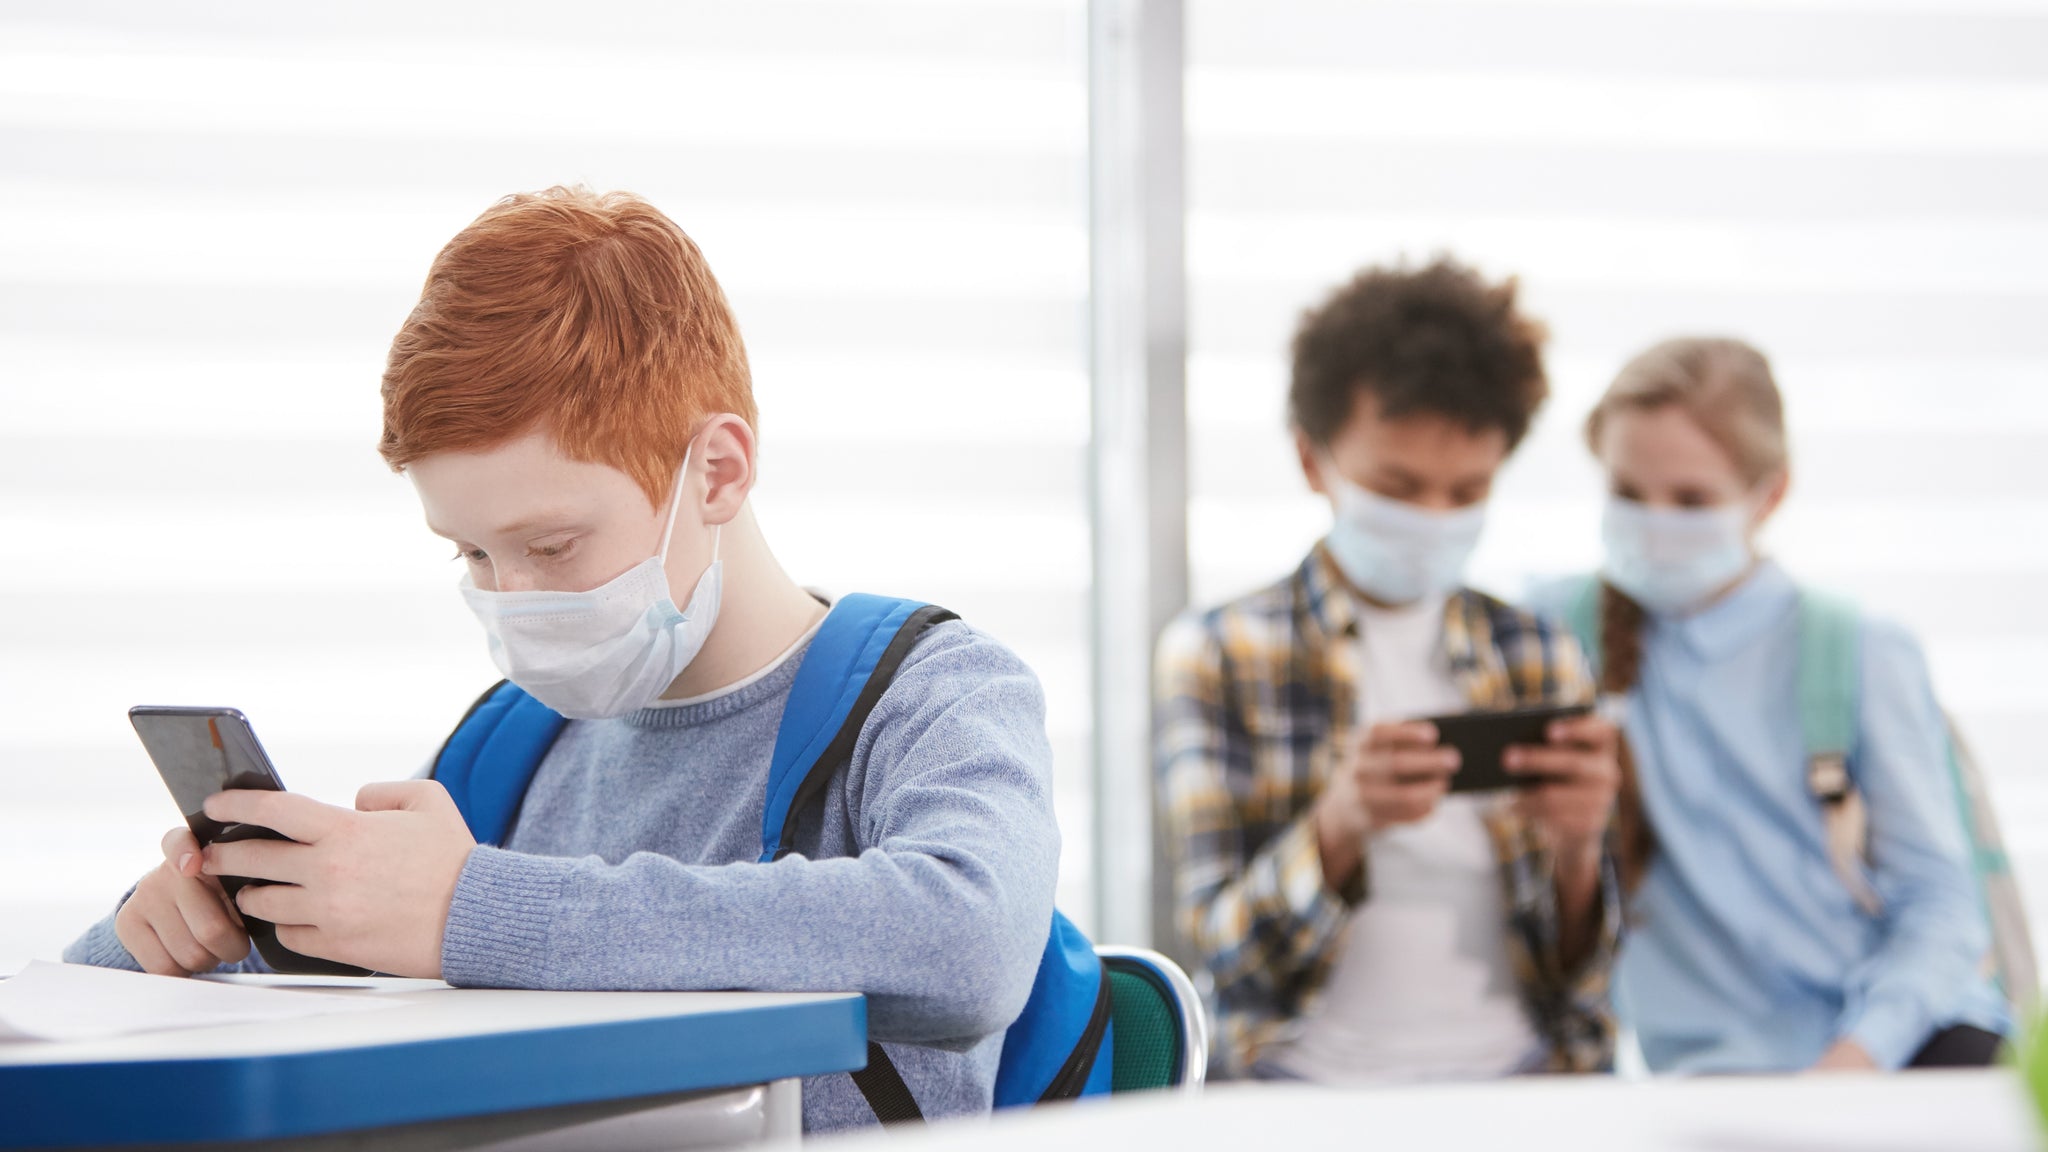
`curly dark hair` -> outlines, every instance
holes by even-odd
[[[1490,285],[1476,271],[1443,255],[1417,270],[1404,265],[1367,268],[1304,315],[1293,340],[1289,412],[1291,423],[1318,445],[1327,445],[1350,417],[1359,394],[1377,396],[1382,416],[1395,419],[1418,413],[1438,414],[1461,424],[1476,434],[1497,428],[1505,433],[1511,449],[1521,441],[1549,390],[1540,354],[1547,334],[1543,324],[1516,311],[1516,279]]]

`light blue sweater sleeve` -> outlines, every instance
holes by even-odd
[[[1856,1041],[1884,1068],[1901,1068],[1935,1030],[1954,1021],[1962,1007],[1958,995],[1981,986],[1980,967],[1991,943],[1970,861],[1949,770],[1945,719],[1936,702],[1922,653],[1908,632],[1887,622],[1871,620],[1863,628],[1858,740],[1851,765],[1868,807],[1872,880],[1885,905],[1883,942],[1848,978],[1840,1033]]]
[[[141,971],[142,967],[119,941],[114,922],[119,910],[133,893],[132,887],[114,906],[114,911],[92,925],[62,952],[64,962],[135,971]]]
[[[875,1039],[960,1048],[1010,1025],[1028,996],[1051,917],[1059,847],[1050,794],[1051,763],[1040,685],[1025,665],[1001,646],[963,629],[920,644],[878,703],[855,748],[846,788],[852,852],[818,860],[791,855],[773,863],[690,864],[653,852],[636,852],[614,865],[597,856],[550,857],[484,847],[474,850],[458,882],[444,938],[443,973],[452,984],[556,989],[740,989],[865,992]]]

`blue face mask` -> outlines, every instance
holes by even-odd
[[[1447,594],[1461,585],[1467,564],[1478,543],[1485,520],[1484,504],[1449,512],[1436,512],[1378,495],[1343,478],[1326,460],[1321,468],[1335,506],[1335,519],[1325,545],[1349,583],[1378,602],[1399,607],[1430,596]]]
[[[1738,581],[1754,559],[1748,541],[1751,511],[1747,503],[1693,509],[1655,508],[1617,497],[1609,498],[1602,527],[1607,559],[1602,573],[1612,585],[1651,612],[1661,614],[1680,613],[1702,606],[1710,597]]]

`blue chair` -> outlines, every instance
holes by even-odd
[[[1146,949],[1097,946],[1111,984],[1111,1016],[1114,1032],[1112,1093],[1167,1089],[1185,1092],[1199,1091],[1205,1082],[1210,1033],[1206,1011],[1191,979],[1172,959]]]

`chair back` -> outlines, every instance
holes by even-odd
[[[1112,1092],[1173,1089],[1185,1092],[1199,1091],[1205,1081],[1209,1049],[1209,1031],[1206,1011],[1192,981],[1176,963],[1164,955],[1145,949],[1097,946],[1111,985],[1111,1015],[1116,1043],[1113,1052]]]

